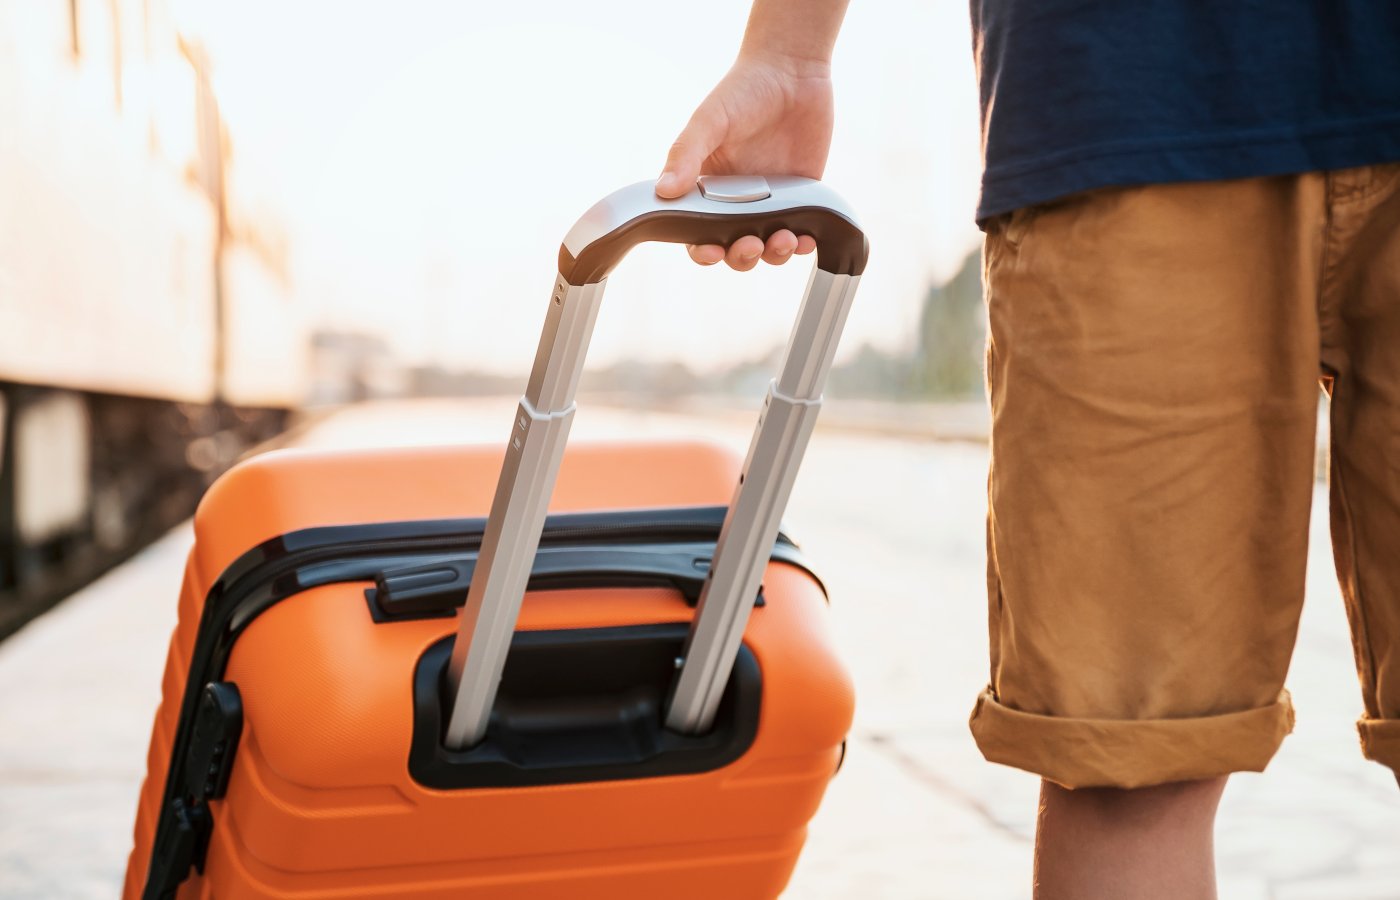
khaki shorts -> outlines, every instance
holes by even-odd
[[[1284,683],[1299,622],[1313,486],[1319,379],[1331,396],[1331,521],[1335,557],[1352,630],[1364,705],[1359,727],[1363,754],[1400,772],[1400,164],[1327,173],[1099,190],[1010,214],[990,224],[984,256],[990,326],[987,375],[993,422],[988,533],[991,681],[972,714],[971,729],[985,756],[1064,785],[1133,787],[1263,769],[1293,725],[1293,712]]]

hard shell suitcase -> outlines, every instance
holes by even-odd
[[[662,202],[645,182],[615,193],[586,213],[565,239],[540,347],[506,447],[268,453],[238,466],[215,484],[199,508],[142,789],[124,897],[495,898],[774,897],[786,884],[827,783],[839,764],[853,709],[852,685],[830,645],[823,588],[778,523],[820,404],[821,388],[867,254],[866,239],[839,198],[819,182],[793,178],[705,178],[686,198]],[[641,240],[720,244],[781,228],[815,236],[819,254],[781,372],[771,385],[745,462],[702,444],[640,444],[564,447],[579,373],[607,274]]]

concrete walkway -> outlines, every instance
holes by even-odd
[[[1037,783],[1031,775],[983,763],[967,733],[966,716],[986,674],[982,516],[985,508],[985,450],[973,444],[878,438],[828,428],[815,438],[787,520],[831,590],[839,637],[858,683],[858,715],[845,767],[831,787],[787,896],[794,898],[1027,898]],[[182,528],[0,646],[0,898],[109,898],[116,895],[129,849],[131,823],[189,531]],[[1233,777],[1223,803],[1218,832],[1221,897],[1230,900],[1391,900],[1400,897],[1400,792],[1387,771],[1360,758],[1353,722],[1360,705],[1346,629],[1326,542],[1325,497],[1319,492],[1309,570],[1309,596],[1289,686],[1299,710],[1298,727],[1266,774]],[[508,401],[468,404],[424,403],[349,410],[328,419],[304,438],[303,444],[340,446],[376,444],[386,434],[417,443],[497,439],[513,405]],[[717,418],[652,416],[582,409],[575,430],[579,437],[704,435],[743,450],[748,428]]]

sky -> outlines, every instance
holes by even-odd
[[[541,0],[533,3],[399,2],[288,3],[281,0],[182,0],[175,6],[183,29],[206,46],[232,139],[234,175],[244,208],[276,221],[291,241],[296,294],[321,323],[382,333],[405,360],[509,373],[529,366],[564,234],[584,209],[619,186],[657,176],[668,147],[693,109],[734,60],[749,3],[715,0],[703,7],[638,0]],[[973,221],[979,166],[976,97],[966,5],[955,0],[853,0],[834,58],[837,127],[825,180],[851,201],[871,239],[872,256],[843,340],[843,357],[865,341],[890,350],[911,348],[924,288],[954,271],[979,240]],[[683,361],[703,372],[759,355],[785,338],[809,269],[807,260],[745,274],[694,267],[677,246],[643,246],[612,275],[589,361],[600,366],[621,358]]]

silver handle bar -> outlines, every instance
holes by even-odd
[[[766,238],[783,227],[817,239],[817,257],[778,376],[770,385],[693,620],[666,713],[666,727],[682,733],[702,733],[710,727],[739,650],[751,607],[777,536],[780,521],[821,404],[822,390],[868,254],[868,243],[845,202],[820,181],[791,177],[703,177],[695,189],[676,201],[657,198],[649,181],[616,191],[589,210],[568,233],[560,251],[560,267],[529,382],[519,404],[449,666],[450,683],[456,689],[445,739],[448,748],[466,748],[484,738],[575,409],[574,397],[608,274],[633,246],[644,241],[728,244],[747,233]]]

